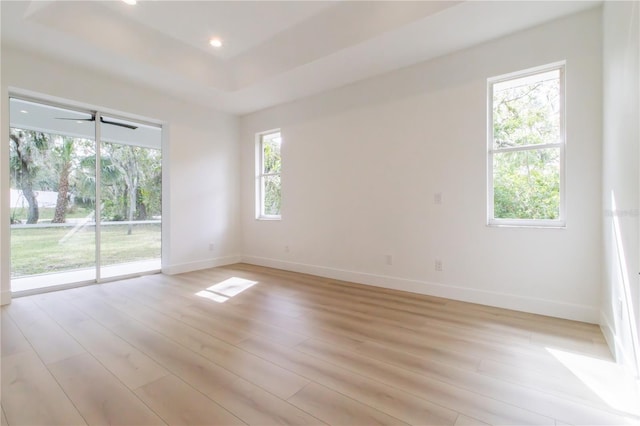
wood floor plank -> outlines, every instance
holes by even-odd
[[[340,364],[349,367],[363,376],[373,378],[385,384],[405,391],[412,395],[420,397],[432,407],[448,407],[449,417],[447,421],[453,424],[457,415],[454,410],[483,420],[493,424],[554,424],[552,419],[483,396],[451,385],[444,382],[419,378],[415,374],[361,357],[345,351],[344,356],[348,361]],[[378,386],[373,385],[369,382],[361,385],[358,389],[350,389],[350,383],[360,382],[352,374],[349,381],[343,384],[336,381],[319,383],[328,385],[332,388],[362,401],[366,398],[367,386],[375,389],[374,393],[384,395]],[[270,343],[249,339],[242,343],[242,347],[261,353],[265,356],[289,358]],[[316,358],[305,357],[310,369],[323,363]],[[372,398],[368,400],[374,407],[378,401]],[[440,417],[438,425],[443,423],[443,417]],[[330,357],[335,361],[338,357]]]
[[[318,424],[317,420],[272,394],[226,370],[203,357],[173,342],[164,336],[144,326],[131,318],[126,324],[111,326],[111,330],[133,345],[180,378],[216,402],[248,424]],[[121,313],[104,305],[92,304],[91,309],[93,313],[106,308],[111,315],[125,317]],[[105,312],[95,314],[99,317],[103,317]]]
[[[430,379],[441,381],[438,387],[442,390],[451,385],[477,394],[475,390],[482,389],[483,394],[504,404],[503,413],[511,413],[519,423],[542,420],[533,418],[527,413],[543,413],[550,418],[557,418],[572,424],[629,424],[628,420],[608,410],[595,408],[588,405],[561,398],[511,383],[493,379],[476,373],[469,372],[433,362],[424,365],[418,370],[411,371],[389,365],[396,362],[393,358],[387,357],[380,361],[327,345],[318,341],[309,340],[296,347],[308,354],[332,361],[338,365],[372,377],[398,387],[407,386],[407,391],[415,382],[428,384]],[[460,412],[493,424],[498,423],[497,419],[490,420],[489,413],[476,414],[465,412],[463,408],[457,408]],[[444,405],[453,408],[453,406],[442,401]],[[461,397],[457,397],[457,404],[461,402]],[[436,398],[432,394],[429,399]],[[422,389],[419,385],[415,389]]]
[[[325,315],[322,323],[322,327],[338,333],[344,334],[352,338],[375,343],[418,355],[422,355],[424,351],[431,352],[437,350],[457,354],[467,354],[473,356],[478,360],[487,358],[507,363],[516,361],[525,362],[532,368],[542,371],[548,371],[558,367],[557,360],[541,346],[528,350],[516,345],[490,343],[475,339],[468,339],[455,333],[451,334],[440,332],[435,330],[427,331],[412,330],[404,328],[394,327],[370,321],[349,319]]]
[[[307,380],[291,372],[262,359],[179,321],[144,306],[128,304],[132,309],[127,310],[131,316],[140,321],[150,328],[162,334],[175,342],[212,361],[218,365],[250,381],[284,399],[294,394],[307,384]]]
[[[117,291],[102,292],[99,297],[91,295],[86,295],[78,302],[80,306],[89,306],[92,304],[106,302],[111,305],[111,309],[118,310],[127,309],[123,307],[123,300],[130,299],[130,303],[136,303],[157,311],[171,317],[175,320],[182,322],[228,343],[234,343],[242,340],[250,334],[226,324],[224,320],[213,313],[208,316],[190,310],[181,306],[169,308],[154,303],[148,300],[142,300],[138,297],[138,293],[128,292],[121,293],[122,289]],[[106,319],[102,318],[99,320],[103,321]]]
[[[142,400],[170,425],[241,425],[245,423],[215,402],[205,396],[173,375],[169,375],[139,388],[135,392]]]
[[[263,390],[243,379],[238,379],[225,388],[215,387],[205,389],[206,394],[247,423],[253,425],[317,425],[324,424],[318,417],[306,412],[291,404]]]
[[[79,311],[70,303],[60,304],[48,297],[45,301],[35,301],[50,317],[56,321],[89,352],[130,389],[134,389],[168,375],[168,371],[110,331],[85,314]]]
[[[185,292],[170,286],[164,286],[166,292],[172,295],[172,300],[180,300],[176,303],[169,302],[162,298],[159,298],[157,293],[147,288],[139,288],[134,291],[144,296],[140,299],[156,308],[161,307],[177,314],[186,319],[191,319],[192,323],[198,322],[204,323],[212,312],[224,317],[225,321],[218,324],[209,324],[209,327],[225,328],[252,334],[265,335],[285,345],[292,346],[306,339],[308,337],[288,330],[272,326],[267,322],[255,317],[257,311],[253,311],[251,316],[242,315],[236,310],[226,306],[198,296],[193,292]]]
[[[511,358],[514,354],[520,358],[524,358],[538,365],[556,361],[549,353],[537,347],[529,350],[516,345],[498,344],[489,342],[479,339],[466,337],[461,334],[444,332],[433,329],[429,330],[395,327],[385,323],[364,318],[347,318],[343,315],[335,315],[318,313],[317,316],[321,318],[323,326],[329,327],[349,333],[358,338],[390,345],[408,345],[413,344],[417,347],[433,347],[434,343],[440,347],[447,347],[459,352],[468,352],[469,346],[474,349],[473,353],[483,357],[499,359]]]
[[[367,355],[370,354],[377,354],[381,358],[388,356],[402,358],[404,365],[412,365],[418,370],[423,363],[433,361],[470,371],[476,371],[482,360],[478,355],[461,352],[437,345],[428,345],[420,346],[412,345],[408,350],[399,346],[395,347],[373,342],[365,342],[352,349],[356,352]]]
[[[486,359],[481,361],[478,367],[478,373],[486,375],[490,377],[525,386],[542,391],[565,397],[586,403],[602,406],[602,400],[592,389],[585,387],[583,382],[570,371],[566,369],[558,369],[553,371],[553,374],[546,374],[520,366],[516,366]]]
[[[467,334],[467,338],[473,336],[474,339],[481,340],[485,345],[487,340],[486,336],[476,336],[473,334]],[[361,320],[363,322],[367,322],[367,323],[371,322],[373,317],[362,317]],[[501,342],[505,341],[504,336],[499,336],[501,337],[495,339],[496,342]],[[440,334],[451,334],[451,327],[445,329],[446,333],[441,332]],[[341,298],[335,301],[334,305],[341,303],[341,300],[344,296],[344,294],[341,294]],[[340,327],[340,325],[336,323],[336,327],[344,332],[347,327]],[[384,317],[384,312],[375,312],[380,317]],[[304,319],[307,324],[311,321],[310,320],[309,316]],[[323,325],[326,327],[332,325],[326,321]],[[372,339],[374,338],[370,335],[364,337],[368,339]],[[327,306],[322,306],[322,309],[328,309]],[[431,322],[429,327],[433,328],[433,324]],[[343,318],[346,316],[345,313],[342,313]],[[426,334],[422,330],[420,334]],[[354,314],[350,314],[351,317],[354,317]],[[360,306],[360,302],[355,306]],[[354,336],[358,337],[362,338],[362,336]],[[466,346],[466,342],[461,342],[464,343]],[[271,317],[270,320],[274,320]],[[307,301],[306,297],[304,300]],[[456,317],[460,317],[459,315]],[[474,334],[478,334],[477,332]]]
[[[213,363],[175,344],[155,333],[143,330],[138,327],[129,325],[120,329],[119,334],[125,336],[132,342],[171,371],[231,412],[242,420],[249,424],[317,424],[317,420],[257,386],[219,367]]]
[[[561,349],[584,354],[606,360],[612,360],[611,354],[607,346],[602,342],[592,338],[582,338],[575,336],[560,336],[556,334],[552,335],[539,332],[533,332],[531,341],[534,345]]]
[[[247,309],[231,307],[227,310],[235,312],[231,315],[227,312],[225,317],[227,321],[235,327],[244,330],[249,334],[268,338],[282,345],[291,347],[305,340],[309,337],[309,331],[304,322],[307,320],[298,320],[289,317],[271,318],[267,316],[252,316],[252,309]],[[210,308],[209,306],[205,306],[201,303],[190,305],[190,308],[198,312],[202,315],[206,315]],[[347,344],[346,339],[341,340]],[[282,326],[283,323],[288,326]]]
[[[590,368],[612,360],[600,329],[593,325],[244,264],[238,264],[170,276],[159,274],[18,299],[2,310],[2,407],[9,424],[84,423],[78,408],[90,423],[249,424],[255,425],[308,424],[444,424],[461,426],[492,424],[640,424],[640,417],[621,393],[623,379]],[[197,294],[248,280],[256,283],[220,303]],[[578,358],[585,362],[580,368],[598,380],[598,394],[570,363]]]
[[[412,371],[419,373],[427,373],[434,370],[434,365],[438,377],[450,367],[463,370],[469,370],[468,360],[464,359],[447,359],[448,353],[433,352],[435,353],[424,352],[419,355],[403,351],[396,347],[391,347],[378,344],[366,343],[355,349],[356,353]],[[519,367],[508,364],[497,363],[491,360],[484,359],[477,363],[477,369],[467,372],[461,372],[461,374],[469,377],[477,372],[484,373],[490,377],[510,381],[517,384],[527,384],[534,380],[540,373],[533,369],[529,369],[524,361]],[[581,395],[593,398],[593,393],[584,387],[583,383],[570,373],[560,364],[548,370],[549,376],[557,377],[557,379],[548,377],[546,382],[550,387],[543,386],[538,389],[547,391],[551,390],[557,393],[573,384],[578,388],[575,392],[569,391],[568,395],[575,398]],[[530,381],[525,380],[526,377],[533,377]],[[592,402],[598,402],[598,400],[592,400]]]
[[[119,314],[117,310],[104,305],[101,301],[103,299],[106,285],[99,286],[93,286],[77,289],[83,291],[77,293],[77,297],[69,301],[69,304],[73,306],[105,327],[109,329],[116,326],[125,325],[131,318]],[[100,308],[93,310],[94,305]]]
[[[412,293],[400,292],[393,290],[308,275],[245,264],[226,265],[218,269],[227,270],[231,273],[246,272],[249,277],[275,277],[277,282],[285,283],[289,282],[302,286],[317,288],[331,288],[339,291],[342,297],[347,298],[353,296],[364,298],[352,301],[358,304],[369,301],[381,302],[380,307],[397,306],[399,310],[413,311],[421,314],[428,313],[444,312],[449,314],[464,311],[465,315],[457,317],[457,320],[472,326],[479,324],[483,327],[499,326],[496,330],[503,335],[509,335],[511,330],[519,334],[538,330],[550,335],[557,334],[565,336],[574,336],[584,334],[590,337],[596,337],[602,342],[602,335],[598,327],[594,325],[522,312],[491,307]],[[197,274],[207,274],[209,270],[197,271]],[[455,318],[446,317],[448,321],[457,322]]]
[[[215,384],[222,387],[232,383],[239,377],[216,365],[202,356],[194,353],[146,327],[139,324],[130,323],[125,326],[117,326],[114,330],[119,335],[173,373],[184,379],[189,383],[197,383],[203,385],[207,383]]]
[[[453,424],[457,416],[456,412],[423,399],[419,398],[395,388],[370,379],[366,377],[353,374],[347,370],[330,365],[317,358],[307,356],[300,352],[252,337],[240,343],[242,347],[312,380],[330,389],[362,402],[387,414],[408,423],[417,424],[424,422],[431,424]]]
[[[2,405],[8,421],[9,425],[84,425],[85,421],[36,354],[32,352],[26,352],[7,356],[2,359]]]
[[[399,420],[352,399],[317,384],[310,384],[295,395],[288,399],[291,403],[332,425],[365,425],[369,426],[378,425],[407,425]]]
[[[0,425],[4,426],[8,426],[8,422],[6,418],[6,416],[4,412],[4,408],[0,406],[1,417],[0,424]]]
[[[191,284],[189,289],[182,288],[182,284],[191,281],[182,279],[178,281],[173,276],[171,281],[163,280],[158,282],[168,291],[181,297],[190,302],[188,306],[182,303],[166,311],[167,314],[178,315],[180,319],[204,331],[230,343],[238,342],[249,334],[266,337],[285,346],[292,346],[312,336],[324,339],[343,346],[357,345],[361,342],[350,337],[312,326],[307,318],[301,319],[279,312],[275,313],[272,308],[265,313],[262,307],[266,305],[273,305],[273,299],[263,300],[250,305],[228,303],[222,304],[213,304],[193,297],[194,293],[203,288],[202,284]],[[232,330],[233,336],[220,335],[219,330],[222,324]],[[210,318],[212,314],[224,320],[219,324],[211,324]],[[144,302],[154,309],[160,309],[146,298]],[[245,335],[238,339],[239,330],[243,330]],[[206,282],[210,283],[210,277],[206,277]],[[255,292],[255,286],[248,291]],[[247,291],[240,296],[244,297]],[[275,304],[280,306],[279,301]]]
[[[179,285],[183,281],[173,277],[165,277],[161,281],[146,279],[151,283],[158,284],[161,288],[141,288],[137,286],[129,288],[122,286],[111,288],[103,292],[106,298],[120,297],[120,302],[123,298],[132,298],[138,302],[158,311],[162,312],[218,338],[227,342],[232,343],[242,340],[248,335],[247,328],[233,322],[236,316],[225,317],[225,312],[215,304],[211,304],[204,315],[190,306],[202,301],[192,293],[177,290],[172,287]],[[212,313],[217,316],[224,317],[224,321],[218,320],[212,321],[211,317]],[[296,344],[304,338],[296,338]],[[165,285],[168,280],[169,285]]]
[[[18,327],[41,359],[46,364],[59,361],[69,357],[85,353],[84,348],[45,313],[37,307],[31,299],[27,298],[18,298],[5,308]]]
[[[488,426],[488,424],[472,418],[461,414],[462,415],[459,415],[454,425],[455,426]]]
[[[165,423],[131,391],[102,366],[95,358],[88,354],[83,354],[47,365],[50,371],[86,421],[92,425],[164,425]],[[94,386],[97,382],[100,386]]]
[[[454,333],[459,336],[486,342],[502,343],[506,342],[524,344],[528,343],[530,338],[529,333],[508,336],[501,333],[501,338],[497,339],[494,333],[488,332],[477,325],[470,327],[466,323],[460,324],[460,316],[439,312],[437,316],[433,311],[412,312],[408,313],[403,312],[399,314],[394,310],[385,309],[382,305],[368,303],[359,298],[355,304],[355,309],[350,307],[354,305],[354,301],[344,300],[334,303],[330,303],[330,296],[327,296],[323,305],[309,305],[309,312],[315,314],[321,314],[314,317],[321,321],[324,315],[343,318],[343,319],[378,323],[393,327],[406,328],[428,334],[434,331],[449,334]]]
[[[0,352],[2,357],[12,355],[17,353],[33,351],[33,349],[8,313],[7,309],[4,306],[1,310],[1,330],[0,334],[1,338],[0,345]]]
[[[371,319],[382,320],[399,326],[424,327],[428,329],[435,327],[448,329],[461,323],[456,332],[465,332],[472,336],[480,336],[485,339],[491,338],[492,334],[485,332],[477,322],[470,322],[464,317],[443,311],[435,311],[422,309],[418,311],[409,311],[401,309],[394,309],[394,304],[385,298],[374,302],[369,297],[350,296],[348,291],[343,293],[340,299],[333,297],[332,292],[321,288],[316,287],[307,289],[304,300],[294,294],[284,295],[274,292],[270,287],[269,291],[278,295],[269,294],[269,300],[276,300],[279,305],[284,304],[297,306],[297,316],[304,316],[308,318],[309,313],[322,310],[359,316],[365,319]],[[523,332],[515,327],[507,328],[505,325],[500,342],[504,342],[505,338],[516,339],[521,342],[529,342],[531,332]],[[254,306],[261,306],[255,300],[261,293],[267,291],[256,288],[251,290],[250,294],[242,296],[242,302],[230,302],[235,305],[248,303]],[[406,302],[395,304],[402,308],[406,307]],[[511,331],[510,335],[506,336],[505,332]],[[301,304],[303,309],[298,308]],[[290,302],[293,297],[294,302]]]

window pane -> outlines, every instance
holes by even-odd
[[[95,194],[92,184],[95,179],[95,168],[92,162],[95,144],[93,140],[76,138],[49,133],[44,133],[10,128],[11,140],[10,153],[12,169],[10,177],[11,183],[11,278],[79,270],[91,268],[95,261],[95,226],[94,222]],[[94,271],[87,269],[82,279],[94,279]],[[12,285],[12,290],[22,290],[17,280]]]
[[[264,176],[262,179],[263,197],[263,215],[268,216],[280,216],[281,190],[281,183],[279,174],[274,176]]]
[[[94,137],[95,129],[91,114],[19,99],[10,98],[9,159],[10,201],[11,291],[22,291],[95,279],[95,225],[94,221],[95,201],[95,144]]]
[[[281,140],[280,133],[276,133],[263,136],[262,144],[263,154],[263,174],[267,174],[280,173],[281,167],[281,152],[280,154]]]
[[[560,214],[560,151],[558,147],[549,149],[538,149],[523,151],[495,153],[493,159],[494,207],[494,217],[500,219],[558,219]]]
[[[162,154],[159,149],[151,149],[137,144],[142,143],[147,146],[159,146],[161,139],[161,129],[137,125],[135,130],[108,124],[104,124],[105,133],[114,142],[103,142],[101,152],[102,161],[101,198],[101,220],[100,225],[101,247],[100,251],[101,277],[106,278],[126,274],[160,269],[161,249],[161,222]]]
[[[493,130],[494,134],[493,147],[495,149],[517,146],[553,143],[561,143],[560,132],[560,70],[555,70],[547,72],[493,84]]]

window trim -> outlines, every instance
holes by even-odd
[[[264,167],[264,156],[263,139],[267,136],[279,133],[282,140],[282,132],[279,128],[257,133],[255,139],[255,162],[256,166],[255,181],[255,216],[256,220],[273,221],[277,221],[282,219],[282,215],[270,215],[264,214],[264,189],[263,178],[271,176],[281,176],[281,173],[263,173]]]
[[[565,155],[566,151],[566,60],[502,75],[487,79],[487,188],[487,226],[498,227],[558,228],[562,229],[566,228],[566,159]],[[559,70],[559,113],[560,117],[559,130],[560,141],[556,143],[529,145],[505,148],[493,150],[494,137],[493,132],[493,86],[497,83],[530,76],[555,70]],[[559,215],[558,219],[507,219],[495,218],[494,211],[493,159],[496,152],[510,152],[540,150],[540,149],[559,148],[560,159],[559,164],[560,194]]]

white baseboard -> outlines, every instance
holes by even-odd
[[[607,317],[603,311],[601,311],[599,325],[604,337],[611,352],[616,362],[620,362],[619,355],[619,344],[615,334]]]
[[[310,274],[329,278],[416,293],[514,310],[595,324],[599,324],[600,312],[598,308],[549,300],[524,297],[511,294],[501,293],[416,280],[407,279],[339,269],[253,256],[243,256],[242,261],[246,263],[297,272]]]
[[[0,292],[0,305],[6,305],[11,303],[11,291],[4,291]]]
[[[234,256],[228,256],[198,261],[166,266],[162,268],[162,273],[169,275],[172,275],[210,268],[232,264],[241,262],[241,256],[236,255]]]
[[[610,350],[617,364],[624,366],[629,375],[638,379],[640,379],[640,371],[637,370],[633,359],[633,355],[626,351],[611,322],[605,313],[601,310],[600,315],[600,327]]]

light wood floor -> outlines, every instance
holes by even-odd
[[[360,285],[242,264],[174,276],[157,275],[16,299],[2,310],[2,425],[62,424],[166,424],[221,425],[322,424],[345,425],[407,424],[425,425],[519,424],[639,424],[640,418],[622,409],[601,390],[621,387],[597,367],[613,365],[610,354],[597,326]],[[227,299],[233,293],[254,282],[252,286]],[[589,374],[600,381],[602,389],[595,385]]]

